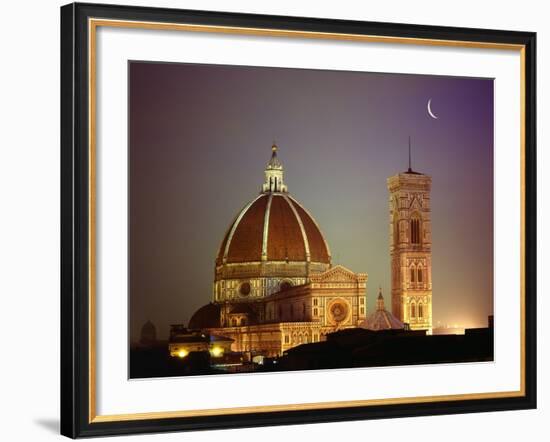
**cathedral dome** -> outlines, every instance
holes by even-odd
[[[290,262],[307,261],[330,264],[330,254],[328,246],[315,220],[296,200],[286,193],[269,192],[263,193],[242,209],[228,230],[223,240],[217,256],[216,264],[221,265],[227,263],[245,263],[265,261],[285,261]]]
[[[199,308],[193,315],[189,321],[188,326],[189,329],[202,329],[220,327],[220,306],[213,303],[209,303]]]
[[[283,166],[277,155],[278,147],[274,144],[272,148],[272,155],[265,169],[265,180],[260,195],[245,206],[239,213],[228,229],[217,254],[216,265],[240,263],[270,262],[310,262],[330,265],[330,251],[317,223],[308,211],[292,197],[288,193],[284,178]]]
[[[331,257],[328,245],[318,225],[309,212],[288,193],[288,188],[284,181],[284,167],[277,155],[278,148],[274,143],[271,156],[264,170],[265,179],[259,195],[242,208],[230,225],[222,240],[215,259],[214,298],[215,302],[239,300],[247,302],[257,300],[293,286],[306,284],[312,275],[322,273],[331,268]]]

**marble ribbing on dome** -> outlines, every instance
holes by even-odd
[[[270,261],[309,262],[330,263],[330,253],[326,242],[316,223],[309,213],[295,200],[286,193],[268,192],[261,194],[241,211],[225,235],[217,255],[216,264]]]
[[[292,203],[299,215],[300,219],[301,219],[309,242],[310,260],[314,262],[330,262],[330,253],[328,245],[317,224],[313,218],[297,201],[290,197]]]
[[[245,209],[237,219],[231,230],[223,252],[227,262],[241,262],[260,261],[262,252],[262,244],[264,232],[264,221],[268,198],[262,197],[257,199],[249,206]]]
[[[271,260],[287,260],[292,258],[293,262],[297,260],[301,261],[306,260],[306,254],[305,243],[298,219],[294,214],[288,202],[284,197],[278,196],[269,196],[272,198],[269,217],[269,230],[267,240],[267,257]]]

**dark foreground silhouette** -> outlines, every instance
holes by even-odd
[[[489,328],[467,329],[463,335],[427,335],[421,331],[390,330],[375,332],[358,328],[344,330],[327,335],[327,341],[300,345],[289,350],[277,358],[266,358],[248,353],[227,353],[221,358],[212,358],[209,352],[191,352],[185,358],[169,357],[167,341],[157,342],[148,346],[135,346],[130,349],[130,378],[142,378],[218,374],[241,372],[264,372],[386,366],[493,361],[493,327]]]

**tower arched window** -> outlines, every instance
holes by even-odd
[[[419,267],[417,271],[418,278],[418,282],[421,283],[423,282],[423,271],[421,267]]]
[[[418,308],[418,316],[419,318],[423,318],[424,314],[423,316],[423,304],[421,303],[419,303]]]
[[[416,283],[416,277],[415,270],[414,266],[411,266],[410,271],[410,281],[414,283],[415,281]]]
[[[411,318],[415,318],[416,316],[416,307],[414,303],[413,302],[410,306],[410,314]]]
[[[420,244],[421,242],[420,229],[421,226],[420,219],[416,216],[411,219],[410,224],[411,243],[414,244]]]

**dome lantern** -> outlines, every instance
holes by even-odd
[[[264,172],[265,174],[265,179],[264,183],[262,187],[262,193],[279,192],[287,193],[287,187],[284,183],[284,170],[282,164],[277,156],[278,146],[273,142],[272,149],[272,155],[268,163]]]

